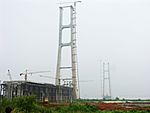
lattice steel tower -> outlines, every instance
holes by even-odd
[[[103,62],[103,99],[111,99],[111,89],[110,76],[110,67],[109,63],[107,63]]]
[[[56,86],[60,86],[61,85],[60,81],[61,83],[61,71],[64,70],[69,70],[72,72],[67,75],[69,77],[71,77],[72,81],[72,87],[73,89],[72,98],[75,99],[77,98],[77,84],[78,86],[77,82],[78,78],[77,80],[78,75],[77,77],[78,72],[77,67],[77,53],[76,36],[76,3],[78,2],[74,2],[70,5],[65,6],[61,6],[59,7],[60,11],[60,18],[59,22],[60,20],[59,27],[59,38],[58,55],[57,61],[56,78],[56,82],[55,80]],[[63,60],[62,57],[62,51],[63,53],[62,49],[66,47],[70,47],[71,54],[68,54],[69,57],[71,57],[71,65],[68,64],[67,66],[62,66],[62,64],[61,64]],[[64,14],[63,10],[67,9],[66,8],[70,11],[70,14],[68,16],[70,19],[70,23],[67,25],[63,25],[63,16],[64,18],[63,12]],[[70,29],[69,35],[70,37],[70,42],[66,42],[68,43],[61,41],[66,37],[63,37],[63,31],[66,29]],[[72,75],[69,75],[70,74]]]

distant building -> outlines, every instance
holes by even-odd
[[[35,95],[37,100],[37,101],[42,102],[46,101],[47,102],[52,102],[63,101],[65,102],[72,101],[73,97],[72,96],[72,88],[70,87],[60,86],[56,86],[52,84],[48,84],[44,83],[45,84],[39,83],[30,82],[22,81],[4,81],[1,85],[1,92],[0,94],[3,96],[1,97],[5,97],[11,99],[18,96],[24,96]]]

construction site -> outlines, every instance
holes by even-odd
[[[49,80],[49,83],[43,82],[45,83],[39,82],[34,82],[29,80],[29,76],[36,74],[42,74],[52,72],[48,70],[44,71],[43,70],[35,71],[30,71],[26,69],[18,75],[14,75],[17,76],[22,77],[25,79],[23,80],[13,80],[9,68],[7,71],[7,75],[9,76],[9,80],[1,82],[0,83],[0,103],[3,99],[7,98],[5,99],[13,100],[13,98],[26,96],[30,96],[34,95],[36,97],[36,101],[43,104],[42,105],[42,106],[46,106],[46,108],[52,108],[52,107],[56,108],[60,107],[60,103],[64,103],[64,106],[69,106],[70,108],[70,103],[73,103],[74,101],[78,101],[82,103],[82,101],[86,103],[85,105],[89,107],[90,106],[94,106],[97,110],[104,111],[122,110],[125,111],[137,110],[142,111],[149,111],[150,109],[150,102],[148,99],[142,100],[119,99],[119,97],[114,98],[112,95],[111,78],[111,72],[110,63],[107,61],[102,61],[100,66],[101,70],[101,80],[102,81],[98,80],[98,83],[102,83],[101,87],[102,85],[101,92],[96,88],[101,86],[97,86],[97,87],[93,85],[95,89],[99,93],[98,95],[99,97],[95,99],[82,99],[80,96],[80,85],[78,65],[77,38],[77,24],[76,20],[77,14],[77,10],[76,8],[77,4],[81,3],[81,1],[73,1],[75,2],[71,2],[63,3],[59,4],[59,24],[58,33],[57,60],[55,68],[55,75],[51,76],[51,74],[48,74],[48,76],[40,75],[40,77],[50,78],[54,80],[56,82],[52,84]],[[69,50],[66,55],[67,57],[67,63],[62,63],[65,61],[63,55],[66,48]],[[69,18],[68,24],[64,24],[65,17]],[[90,93],[94,94],[90,88],[91,87],[86,86]],[[63,41],[66,37],[67,34],[69,37],[69,41]],[[91,76],[96,80],[97,78],[93,76],[93,73],[88,74]],[[66,10],[69,11],[68,15],[64,14]],[[65,30],[70,31],[64,35]],[[125,92],[124,89],[119,92]],[[118,82],[117,86],[122,82]],[[87,71],[88,69],[86,69],[83,71]],[[94,67],[90,67],[89,70],[90,69]],[[115,90],[119,90],[119,88],[117,89]],[[115,79],[119,76],[116,77]],[[88,79],[91,77],[87,78]]]
[[[60,86],[58,87],[52,84],[48,84],[36,83],[25,81],[27,82],[23,81],[4,81],[3,85],[2,83],[1,86],[1,94],[3,94],[4,95],[0,95],[9,99],[13,99],[14,97],[21,96],[27,96],[36,95],[37,101],[42,102],[56,102],[57,98],[63,102],[69,102],[75,97],[72,97],[72,88],[63,86]],[[56,97],[56,96],[57,93],[57,96],[60,96],[58,97]],[[57,92],[58,91],[60,92]]]
[[[59,37],[57,65],[56,70],[55,84],[38,83],[30,82],[27,80],[27,76],[38,73],[42,73],[47,72],[49,71],[29,72],[27,70],[23,73],[20,73],[20,76],[24,75],[23,76],[25,77],[24,81],[13,81],[11,77],[10,70],[8,70],[8,74],[10,78],[10,81],[4,81],[1,85],[0,90],[1,98],[5,97],[11,99],[18,96],[32,95],[36,95],[38,101],[45,102],[70,102],[73,100],[78,98],[78,84],[77,55],[76,36],[76,4],[81,1],[76,1],[78,2],[69,3],[69,5],[63,5],[59,7],[60,14],[59,19],[60,17],[59,26]],[[65,66],[64,67],[61,63],[63,59],[62,58],[62,52],[63,48],[67,48],[66,47],[70,48],[70,54],[66,55],[70,57],[71,61],[70,60],[71,63]],[[63,22],[63,11],[64,9],[68,9],[70,13],[69,13],[68,17],[71,19],[69,24],[68,25],[64,25]],[[70,31],[68,35],[70,36],[70,42],[62,42],[62,40],[66,37],[63,37],[63,32],[65,29],[69,29]],[[62,70],[66,70],[68,71],[67,76],[69,77],[65,78],[61,78],[62,74]]]

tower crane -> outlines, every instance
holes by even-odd
[[[73,79],[71,78],[60,78],[59,80],[59,84],[60,86],[60,81],[64,81],[63,82],[67,81],[71,81]],[[40,77],[51,78],[52,79],[56,79],[56,77],[49,76],[41,75],[40,76]]]
[[[72,78],[60,78],[59,80],[59,85],[58,89],[60,93],[60,84],[61,82],[60,81],[63,81],[63,86],[72,87]],[[79,81],[80,83],[83,82],[83,83],[88,82],[93,82],[95,80],[83,80]],[[54,77],[50,76],[40,75],[40,77],[50,78],[53,79],[57,79]],[[80,97],[80,86],[78,90],[79,90],[79,99]]]
[[[41,73],[47,73],[51,71],[42,71],[32,72],[28,72],[28,70],[24,70],[26,71],[24,73],[20,73],[20,76],[24,75],[25,77],[25,81],[27,81],[27,76],[29,75]]]
[[[55,77],[43,75],[40,75],[40,77],[50,78],[53,79],[57,79]]]
[[[7,75],[9,76],[9,80],[12,81],[12,79],[11,74],[9,68],[8,71]]]

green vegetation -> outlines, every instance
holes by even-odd
[[[90,103],[80,102],[76,102],[72,103],[62,106],[57,106],[53,107],[48,104],[44,106],[43,106],[40,104],[36,102],[36,100],[35,96],[26,96],[22,97],[18,97],[11,100],[6,99],[2,99],[0,102],[0,113],[5,113],[5,108],[9,106],[14,109],[12,113],[149,113],[150,111],[102,111],[98,110],[98,108],[89,104]]]
[[[35,111],[36,107],[36,101],[35,96],[26,96],[24,97],[14,98],[12,102],[13,102],[13,104],[17,111],[22,111],[26,113],[30,113]]]

